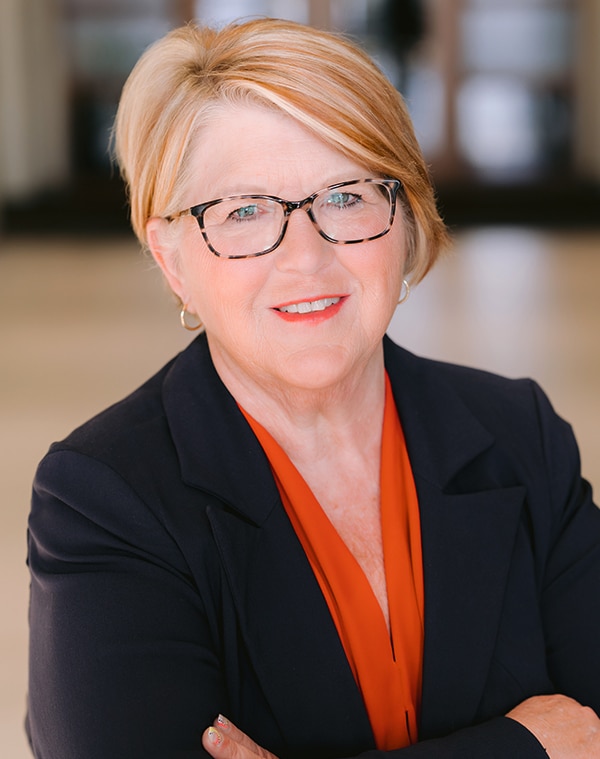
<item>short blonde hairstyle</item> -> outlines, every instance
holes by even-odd
[[[257,103],[285,112],[321,139],[376,174],[399,179],[403,188],[400,195],[407,231],[407,258],[405,272],[415,283],[425,275],[448,242],[447,231],[437,211],[432,184],[405,105],[399,93],[360,47],[339,35],[280,19],[260,18],[215,29],[192,24],[176,29],[154,44],[142,55],[125,84],[116,118],[114,133],[115,152],[128,188],[133,229],[143,245],[146,241],[146,222],[154,216],[167,217],[179,211],[187,179],[188,158],[194,138],[201,139],[200,125],[207,122],[215,108],[230,103]]]

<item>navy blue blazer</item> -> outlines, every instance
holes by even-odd
[[[323,597],[284,510],[263,451],[213,367],[205,338],[201,336],[144,386],[52,447],[37,471],[29,527],[31,654],[27,727],[38,759],[114,759],[202,757],[201,733],[220,711],[281,758],[377,757],[369,721]],[[389,753],[398,759],[544,759],[544,749],[524,727],[502,715],[529,696],[557,691],[574,697],[600,713],[600,511],[593,505],[590,486],[580,478],[577,448],[568,425],[557,417],[537,385],[415,357],[385,339],[385,358],[412,463],[421,512],[425,592],[425,648],[419,744]]]

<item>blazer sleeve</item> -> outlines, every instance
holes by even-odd
[[[117,473],[98,461],[72,451],[59,450],[49,454],[41,464],[35,480],[28,536],[31,579],[30,622],[30,662],[27,729],[35,756],[44,759],[133,759],[137,757],[177,758],[208,756],[201,747],[201,731],[227,706],[218,653],[218,637],[178,548],[158,519]]]
[[[534,736],[518,722],[505,717],[499,717],[476,726],[465,728],[443,738],[427,740],[413,745],[407,748],[389,752],[371,751],[361,755],[361,759],[509,759],[548,759],[548,754]]]
[[[538,386],[532,383],[539,417],[539,426],[546,467],[545,474],[546,492],[540,501],[542,514],[532,511],[532,518],[538,527],[533,536],[539,556],[540,575],[540,605],[546,640],[546,651],[549,674],[557,692],[569,695],[600,713],[600,509],[594,504],[591,485],[581,477],[579,451],[570,426],[555,414],[548,400]]]

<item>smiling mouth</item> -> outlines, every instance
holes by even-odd
[[[300,302],[278,307],[276,310],[285,313],[295,313],[304,314],[322,311],[338,303],[341,299],[341,297],[330,297],[311,301]]]

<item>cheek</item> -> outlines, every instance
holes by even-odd
[[[407,244],[403,226],[399,224],[397,228],[395,225],[390,234],[390,245],[387,252],[385,265],[386,275],[389,279],[389,288],[392,292],[396,301],[399,295],[406,266]]]
[[[372,268],[368,297],[374,318],[383,320],[386,324],[386,328],[396,309],[401,292],[404,273],[405,255],[404,241],[400,235],[394,239],[390,239],[385,247],[378,251],[377,265]]]
[[[188,269],[188,280],[193,283],[193,297],[199,313],[204,316],[208,328],[211,322],[217,329],[224,326],[229,328],[236,324],[248,323],[250,317],[258,308],[260,294],[266,278],[264,271],[265,266],[252,259],[236,261],[218,258],[208,251],[201,261]]]
[[[385,237],[373,242],[376,246],[369,255],[359,262],[361,271],[357,272],[360,279],[366,283],[370,283],[370,289],[376,290],[379,297],[387,295],[393,299],[399,291],[402,282],[405,263],[405,245],[403,235],[392,231]]]

